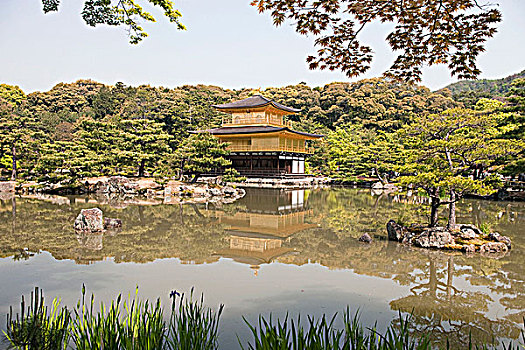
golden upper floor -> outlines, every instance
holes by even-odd
[[[283,126],[288,127],[291,125],[284,118],[284,116],[301,112],[300,110],[285,106],[262,96],[258,95],[230,103],[212,106],[223,112],[231,115],[224,116],[222,122],[222,127],[228,127],[252,125],[260,125]]]
[[[305,138],[297,137],[280,133],[281,134],[267,135],[262,134],[248,135],[237,135],[219,136],[220,140],[224,142],[228,142],[228,149],[233,152],[241,152],[245,151],[252,152],[260,151],[283,152],[290,152],[310,154],[314,152],[311,148],[307,147]]]
[[[237,112],[233,113],[229,116],[223,116],[222,121],[222,126],[225,127],[243,126],[252,125],[261,125],[280,126],[291,127],[291,123],[285,120],[283,116],[274,114],[264,111],[258,112]]]

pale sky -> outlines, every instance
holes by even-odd
[[[91,29],[81,20],[82,0],[63,0],[59,13],[43,15],[40,0],[0,0],[0,82],[19,86],[27,92],[48,90],[58,82],[72,82],[78,79],[92,79],[110,85],[119,81],[132,85],[149,84],[155,86],[175,87],[187,84],[210,84],[232,89],[245,87],[254,88],[277,87],[305,82],[311,86],[320,86],[335,81],[349,81],[378,76],[389,67],[395,57],[384,40],[389,25],[374,24],[360,38],[374,48],[375,56],[371,71],[359,78],[349,79],[340,72],[310,71],[305,61],[306,56],[314,52],[313,38],[296,34],[289,22],[280,27],[274,27],[268,13],[260,14],[250,5],[250,0],[175,0],[175,5],[183,14],[182,22],[187,26],[188,31],[179,31],[163,17],[160,10],[150,9],[159,22],[143,24],[150,36],[137,46],[129,45],[125,29],[103,26]],[[483,73],[480,78],[501,78],[525,69],[525,0],[491,0],[500,3],[503,19],[498,32],[486,45],[487,51],[480,56],[478,62]],[[445,66],[424,68],[423,85],[436,90],[458,79],[451,77]]]

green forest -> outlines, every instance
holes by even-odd
[[[435,141],[429,134],[415,138],[417,126],[423,123],[438,130],[452,123],[453,115],[483,125],[483,129],[468,129],[456,136],[471,145],[477,138],[484,145],[501,148],[504,142],[505,152],[475,154],[463,164],[462,176],[469,168],[497,166],[502,174],[515,175],[525,171],[522,154],[525,106],[525,80],[518,78],[506,83],[506,92],[492,95],[473,102],[466,101],[460,90],[453,86],[434,92],[423,86],[396,82],[381,78],[373,78],[350,83],[336,82],[320,87],[310,87],[303,83],[279,88],[230,90],[214,86],[200,85],[168,88],[145,85],[134,87],[119,83],[111,86],[88,80],[58,84],[48,91],[27,94],[16,86],[0,84],[0,176],[6,180],[11,178],[21,181],[75,182],[82,177],[105,175],[147,176],[175,176],[191,168],[191,158],[212,148],[213,140],[198,140],[188,132],[219,126],[223,117],[211,106],[260,94],[286,105],[301,109],[302,113],[290,117],[294,129],[326,135],[323,140],[312,144],[316,151],[307,164],[309,172],[333,177],[341,181],[355,181],[359,176],[375,176],[387,182],[388,177],[403,172],[414,173],[414,166],[421,165],[424,154],[413,153],[416,142],[421,147]],[[192,147],[196,142],[205,142],[207,147]],[[224,155],[219,145],[214,154]],[[437,167],[429,161],[427,167]]]

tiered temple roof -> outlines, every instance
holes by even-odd
[[[293,114],[298,113],[302,110],[285,106],[272,100],[260,95],[256,95],[245,99],[224,104],[216,105],[212,106],[216,108],[225,112],[233,111],[237,111],[247,109],[255,109],[263,107],[270,107],[270,106],[287,114]]]

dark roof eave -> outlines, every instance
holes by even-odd
[[[286,131],[297,134],[315,138],[321,138],[325,135],[317,134],[312,134],[304,132],[298,131],[293,130],[287,127],[279,127],[265,126],[263,127],[225,127],[217,128],[213,129],[203,130],[190,131],[190,133],[195,134],[197,133],[208,132],[215,135],[245,134],[264,133],[271,133],[275,132]]]
[[[229,103],[226,104],[214,105],[211,106],[217,109],[243,109],[263,107],[270,104],[274,107],[285,111],[293,113],[298,113],[302,110],[288,107],[274,101],[259,95],[256,95],[242,100]]]

